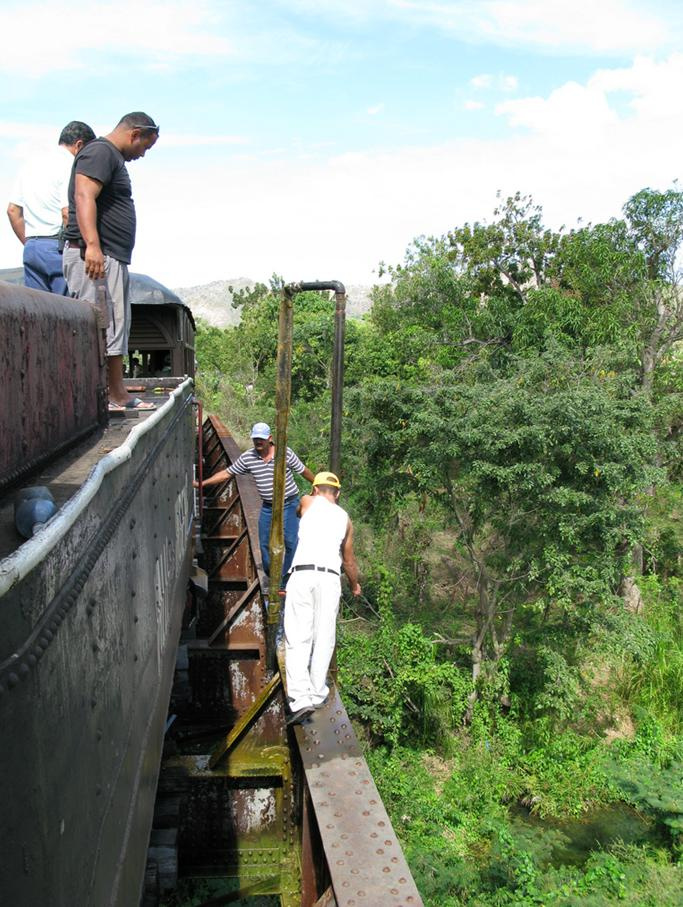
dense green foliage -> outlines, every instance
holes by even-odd
[[[683,903],[681,836],[683,829],[683,634],[682,549],[683,303],[675,267],[683,238],[683,192],[644,189],[626,203],[622,219],[565,232],[546,229],[540,208],[521,194],[500,203],[490,224],[462,224],[443,237],[418,239],[374,293],[372,311],[347,327],[343,473],[344,501],[354,517],[365,601],[345,604],[339,639],[339,680],[349,712],[367,744],[369,760],[427,905]],[[202,325],[197,341],[202,395],[244,441],[251,421],[272,420],[279,282],[238,297],[242,323],[223,332]],[[324,293],[296,297],[290,443],[314,470],[327,467],[333,305]],[[590,841],[576,857],[578,828]],[[589,831],[597,816],[607,817],[600,832]]]

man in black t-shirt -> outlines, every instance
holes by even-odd
[[[133,112],[123,117],[111,133],[88,144],[75,158],[69,186],[69,213],[63,258],[64,273],[72,296],[95,302],[98,285],[104,287],[109,311],[109,321],[107,333],[107,351],[110,412],[155,409],[154,405],[130,396],[123,381],[123,357],[127,354],[131,316],[129,294],[128,270],[135,241],[136,220],[134,203],[126,162],[141,158],[157,141],[160,129],[149,116],[142,112]]]

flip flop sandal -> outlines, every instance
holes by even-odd
[[[127,402],[122,406],[126,410],[149,411],[156,410],[156,405],[152,403],[143,401],[140,397],[135,397]]]

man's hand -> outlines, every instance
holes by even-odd
[[[102,183],[83,174],[76,172],[74,196],[77,222],[82,237],[86,245],[86,249],[84,257],[86,275],[93,280],[100,279],[105,276],[104,257],[100,244],[100,239],[97,229],[97,200],[102,189]]]
[[[359,583],[357,582],[352,586],[351,591],[353,596],[355,597],[359,597],[362,593],[361,587]]]
[[[100,279],[105,277],[105,260],[104,255],[99,245],[91,243],[87,245],[84,258],[85,264],[85,271],[88,277],[93,280]]]

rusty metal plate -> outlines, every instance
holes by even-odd
[[[20,287],[0,283],[0,429],[2,440],[0,447],[0,488],[15,482],[23,475],[106,421],[106,386],[104,358],[100,356],[98,318],[95,308],[88,303]]]
[[[387,907],[417,907],[423,903],[357,740],[350,721],[336,689],[332,689],[326,707],[316,711],[304,725],[296,728],[295,733],[338,907],[361,907],[368,905]]]

